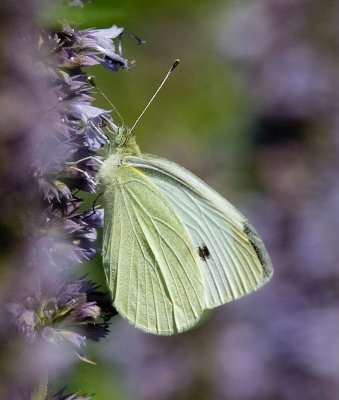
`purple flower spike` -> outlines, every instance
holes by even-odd
[[[100,292],[97,286],[83,279],[70,279],[81,266],[76,265],[93,257],[98,251],[96,244],[97,228],[102,226],[103,210],[94,207],[90,198],[86,207],[81,197],[81,191],[95,192],[98,182],[98,161],[101,157],[97,152],[108,142],[107,135],[117,129],[109,111],[92,106],[95,89],[90,79],[81,68],[111,62],[113,71],[129,66],[127,60],[115,52],[114,39],[120,40],[122,28],[92,29],[81,31],[66,27],[57,32],[38,28],[39,5],[29,0],[23,9],[20,2],[2,2],[2,40],[0,47],[3,85],[1,122],[5,133],[2,137],[2,208],[1,231],[4,237],[2,248],[4,276],[0,291],[3,298],[3,324],[0,334],[4,351],[3,384],[0,389],[1,398],[42,398],[46,388],[40,378],[51,371],[51,378],[57,377],[63,367],[68,370],[73,358],[69,348],[74,348],[74,353],[89,340],[98,340],[108,334],[107,322],[115,313],[109,294]],[[67,395],[62,392],[45,398],[54,400],[89,399],[75,394]],[[82,0],[61,0],[62,4],[82,5]],[[15,54],[7,50],[12,47],[17,49]]]

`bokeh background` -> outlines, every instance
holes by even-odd
[[[81,363],[67,378],[68,388],[96,394],[98,400],[132,399],[149,400],[213,399],[236,400],[337,400],[339,391],[339,193],[338,164],[339,128],[338,124],[339,54],[339,3],[334,0],[249,0],[245,1],[197,0],[150,0],[115,2],[108,0],[93,0],[83,8],[68,10],[67,18],[83,28],[117,25],[145,40],[146,44],[138,47],[132,39],[124,38],[124,56],[137,61],[134,68],[114,74],[101,68],[89,70],[96,76],[96,84],[111,100],[129,126],[135,121],[175,58],[181,58],[180,65],[136,129],[138,141],[143,151],[168,158],[191,170],[226,197],[249,217],[264,239],[275,269],[273,280],[258,292],[217,309],[195,330],[172,337],[157,337],[140,332],[118,317],[113,318],[110,337],[86,348],[86,357],[97,362],[96,366]],[[98,257],[84,268],[92,278],[104,282]],[[98,98],[97,105],[110,108],[104,99]]]

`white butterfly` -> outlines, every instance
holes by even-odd
[[[119,128],[115,135],[113,144],[116,150],[101,166],[100,177],[104,188],[105,210],[103,249],[103,262],[108,284],[113,296],[113,303],[119,313],[135,326],[147,332],[164,335],[169,335],[187,330],[198,322],[204,310],[213,308],[247,294],[259,288],[271,278],[273,271],[269,257],[262,241],[255,230],[241,213],[215,191],[186,169],[168,160],[141,153],[132,133],[132,129]]]

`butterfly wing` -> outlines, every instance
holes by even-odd
[[[273,271],[269,257],[262,241],[254,229],[242,214],[221,196],[193,174],[177,164],[161,158],[150,155],[142,155],[138,157],[128,157],[124,158],[124,164],[134,166],[147,176],[165,195],[189,233],[197,252],[200,256],[199,263],[203,277],[205,302],[207,308],[212,308],[247,294],[257,289],[270,279]]]
[[[196,324],[202,313],[204,305],[202,278],[198,265],[199,261],[188,234],[167,199],[150,179],[134,168],[122,167],[115,171],[111,184],[106,184],[105,193],[105,217],[103,247],[103,261],[108,283],[113,295],[114,304],[120,314],[126,318],[135,326],[145,331],[165,335],[184,331]]]

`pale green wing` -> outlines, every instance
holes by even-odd
[[[198,265],[199,259],[186,231],[167,199],[150,179],[136,169],[128,167],[120,167],[112,175],[112,184],[105,187],[105,218],[103,248],[103,260],[109,287],[112,291],[114,304],[120,314],[126,318],[135,326],[145,331],[165,335],[184,331],[196,324],[202,313],[204,306],[202,278]]]
[[[257,289],[270,279],[273,271],[269,257],[262,241],[254,229],[242,214],[216,192],[193,174],[173,162],[150,155],[142,155],[138,157],[124,157],[124,164],[133,166],[149,177],[152,181],[166,196],[188,231],[197,252],[201,254],[199,261],[204,280],[204,295],[207,308],[212,308],[247,294]],[[207,248],[206,257],[202,249]]]

